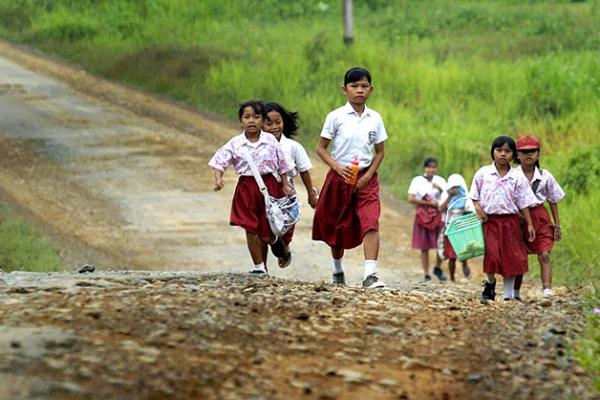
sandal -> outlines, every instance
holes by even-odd
[[[278,258],[278,264],[281,269],[288,267],[291,263],[292,256],[291,252],[289,252],[283,256]]]

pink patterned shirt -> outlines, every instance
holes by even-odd
[[[540,171],[537,167],[535,167],[533,176],[531,181],[529,181],[532,189],[536,189],[534,192],[536,199],[534,206],[540,205],[547,201],[554,204],[561,200],[565,195],[564,191],[552,174],[548,170],[544,169]],[[525,176],[521,166],[519,166],[514,169]],[[537,180],[539,183],[535,184]]]
[[[522,173],[512,169],[504,176],[500,175],[494,163],[479,169],[473,178],[470,194],[471,199],[478,202],[486,214],[515,214],[520,210],[531,206],[537,201],[527,180]]]
[[[229,140],[226,144],[219,148],[207,165],[213,168],[224,172],[228,166],[233,165],[237,174],[245,176],[252,176],[252,171],[242,155],[242,151],[248,151],[255,163],[261,175],[272,174],[281,175],[290,171],[292,167],[286,158],[278,142],[272,134],[261,131],[258,142],[250,142],[243,132]]]

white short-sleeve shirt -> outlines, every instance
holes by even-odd
[[[548,170],[545,169],[541,170],[535,166],[533,178],[529,182],[533,190],[535,186],[534,194],[536,198],[536,200],[532,207],[540,205],[547,201],[554,204],[561,200],[566,194],[555,178]],[[527,178],[524,173],[521,166],[519,166],[514,169],[522,174]],[[535,184],[536,180],[539,183]]]
[[[413,178],[409,187],[408,192],[409,194],[413,194],[417,199],[422,200],[427,194],[438,203],[440,203],[442,192],[443,191],[447,190],[447,185],[446,180],[442,177],[435,174],[430,182],[424,175],[420,175]],[[437,189],[432,184],[435,183],[443,189],[441,191]]]
[[[350,103],[346,103],[345,105],[329,113],[327,116],[320,136],[332,141],[331,157],[341,165],[349,165],[354,159],[358,159],[360,169],[369,167],[373,158],[373,149],[375,144],[383,143],[388,137],[382,119],[379,113],[365,106],[363,113],[359,116]]]
[[[283,135],[282,135],[279,142],[283,151],[288,158],[288,161],[292,167],[292,170],[287,174],[291,179],[300,173],[308,171],[312,168],[312,164],[306,151],[300,143]]]

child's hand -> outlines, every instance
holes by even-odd
[[[319,198],[318,191],[314,186],[312,189],[312,190],[309,191],[308,200],[310,206],[314,209],[316,206]]]
[[[483,223],[487,222],[488,218],[487,214],[485,213],[481,207],[477,204],[475,207],[476,213],[480,221]]]
[[[352,179],[353,175],[353,171],[351,167],[352,166],[344,166],[338,163],[335,169],[336,173],[340,176],[344,178],[344,180],[348,180]]]
[[[371,179],[372,178],[368,172],[364,174],[358,179],[354,189],[355,193],[358,190],[363,188],[367,186]]]
[[[560,241],[562,237],[561,233],[561,229],[560,226],[556,225],[553,225],[554,240],[556,241]]]
[[[288,185],[283,185],[282,189],[285,195],[288,197],[292,196],[294,193],[293,189]]]
[[[222,189],[224,185],[224,183],[223,178],[215,178],[215,180],[214,191],[218,191]]]
[[[527,227],[528,235],[528,240],[529,242],[533,242],[534,241],[536,236],[534,227],[530,224],[529,223]]]
[[[458,194],[458,189],[456,187],[452,187],[454,188],[450,189],[449,193],[449,197],[452,197]]]

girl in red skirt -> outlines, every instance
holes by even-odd
[[[355,248],[364,242],[365,269],[362,284],[362,288],[378,288],[386,286],[376,275],[379,246],[378,222],[380,214],[379,183],[377,177],[377,170],[384,157],[384,142],[388,137],[380,114],[366,106],[366,102],[373,89],[370,72],[363,68],[352,68],[345,73],[342,89],[348,101],[345,105],[329,113],[326,118],[317,147],[317,154],[331,168],[326,178],[315,210],[312,235],[313,239],[323,241],[330,246],[333,260],[333,273],[332,280],[334,284],[345,285],[345,276],[343,266],[343,258],[345,250]],[[331,154],[326,148],[332,143]]]
[[[511,138],[504,135],[496,138],[492,144],[491,151],[492,164],[479,169],[473,178],[470,195],[479,219],[483,222],[483,231],[485,242],[485,253],[483,267],[486,279],[481,297],[482,301],[495,300],[496,273],[504,277],[504,300],[512,299],[515,276],[528,271],[527,252],[521,233],[519,211],[526,219],[528,239],[531,243],[535,238],[535,232],[530,215],[529,208],[535,202],[535,198],[524,175],[510,168],[511,162],[515,160],[517,154],[515,141]]]
[[[259,101],[251,100],[240,105],[238,114],[243,130],[241,134],[234,137],[218,150],[209,162],[209,166],[215,170],[215,191],[221,190],[224,185],[223,174],[228,166],[233,165],[236,173],[240,175],[233,197],[230,218],[230,224],[242,227],[246,232],[247,244],[254,266],[250,272],[257,274],[267,274],[267,263],[268,243],[273,243],[274,237],[267,219],[264,199],[244,155],[249,155],[256,165],[271,196],[278,197],[293,194],[288,184],[287,174],[291,168],[279,144],[273,135],[262,131],[262,126],[266,117],[264,105]],[[276,176],[281,176],[281,183],[277,180]]]
[[[265,108],[267,117],[263,129],[267,132],[271,133],[278,141],[283,151],[291,165],[292,169],[288,174],[290,188],[295,192],[295,187],[293,182],[293,178],[299,175],[306,189],[308,196],[308,202],[311,207],[315,208],[318,197],[317,189],[313,187],[310,171],[312,164],[305,149],[300,143],[293,139],[298,129],[298,113],[288,111],[284,107],[277,103],[266,103]],[[280,268],[285,268],[291,263],[291,252],[289,249],[289,245],[292,239],[295,227],[291,227],[286,234],[279,238],[282,254],[278,259]]]
[[[529,254],[537,254],[539,263],[541,267],[541,276],[543,287],[543,296],[548,297],[552,296],[551,285],[551,269],[550,254],[555,241],[559,241],[561,237],[560,222],[557,203],[564,197],[565,193],[551,173],[547,169],[542,170],[539,163],[540,153],[540,142],[535,136],[525,136],[516,142],[519,167],[515,169],[524,174],[530,184],[536,199],[535,203],[529,208],[536,236],[534,241],[526,243]],[[517,275],[514,288],[514,298],[520,300],[520,291],[523,275]],[[551,222],[549,214],[544,204],[547,200],[551,210],[554,223]]]

